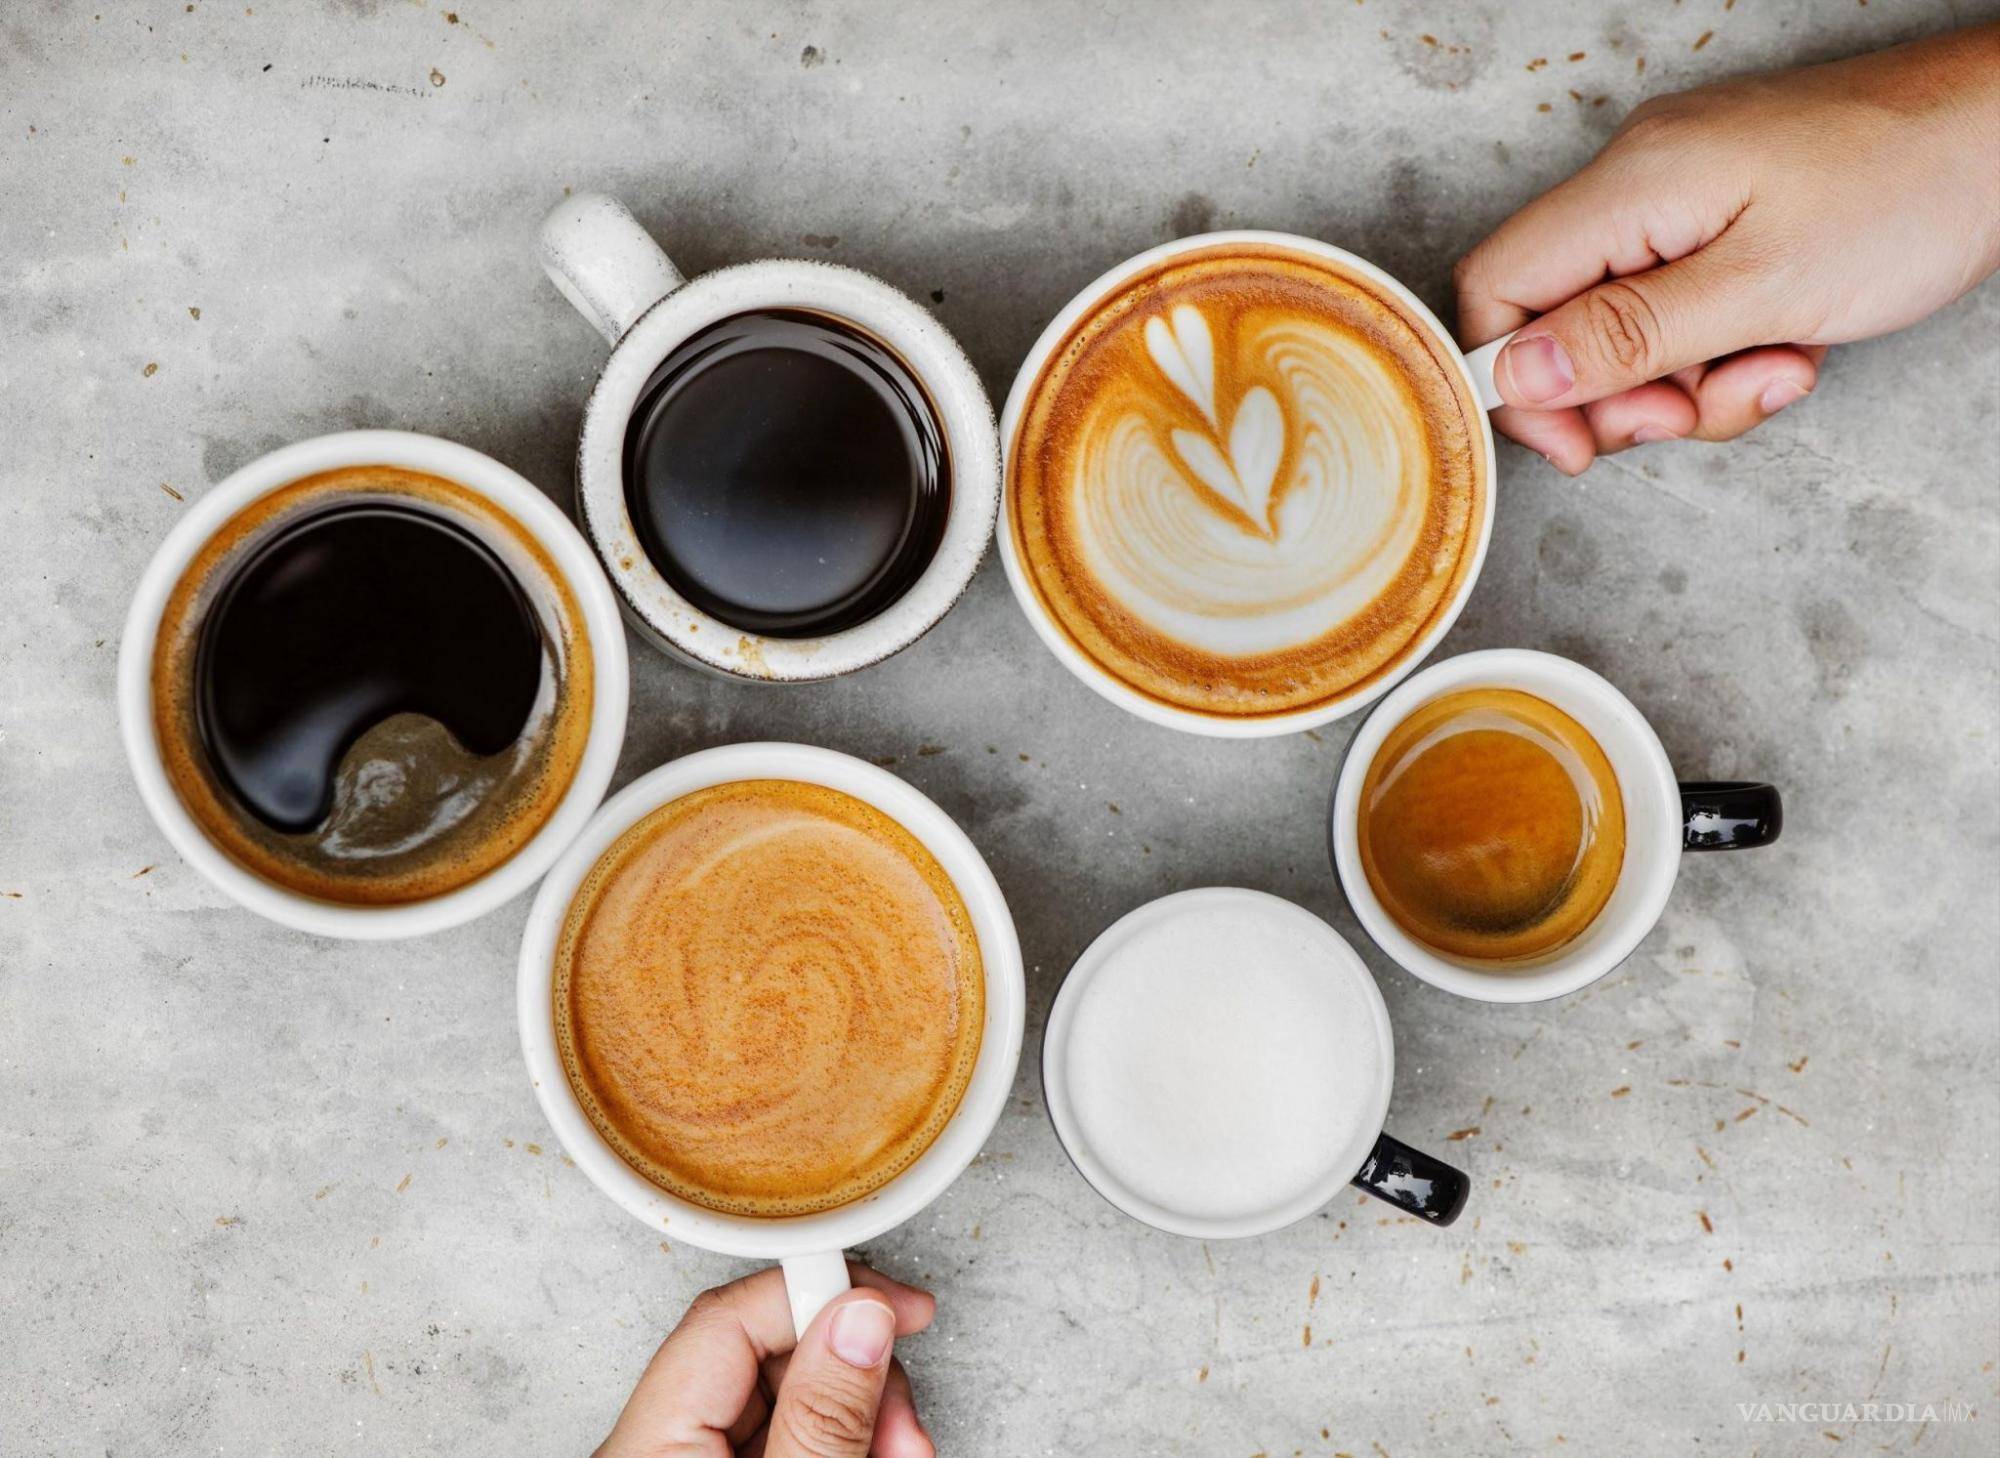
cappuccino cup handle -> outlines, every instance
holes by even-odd
[[[813,1319],[825,1305],[850,1287],[845,1256],[840,1250],[801,1256],[784,1257],[781,1263],[796,1337],[801,1337]]]
[[[650,307],[685,284],[685,278],[626,207],[614,197],[600,193],[581,193],[565,198],[547,214],[540,228],[538,254],[548,275],[565,298],[598,330],[609,344],[615,345]]]
[[[1464,361],[1481,408],[1490,411],[1504,404],[1495,381],[1494,372],[1497,356],[1518,331],[1514,331],[1464,354]]]
[[[1684,823],[1683,850],[1727,850],[1753,848],[1772,844],[1780,835],[1783,824],[1782,800],[1775,785],[1757,782],[1730,781],[1722,782],[1681,782],[1679,786]]]
[[[1467,1201],[1470,1185],[1468,1177],[1461,1171],[1402,1143],[1386,1133],[1381,1134],[1366,1161],[1351,1182],[1354,1186],[1438,1227],[1449,1226],[1457,1219]]]

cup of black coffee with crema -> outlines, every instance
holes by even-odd
[[[1776,842],[1783,825],[1782,796],[1766,781],[1679,781],[1659,737],[1637,707],[1608,681],[1580,663],[1532,650],[1487,648],[1429,665],[1387,694],[1350,743],[1330,809],[1329,836],[1335,869],[1354,915],[1384,953],[1416,976],[1444,990],[1488,1002],[1532,1002],[1574,992],[1610,972],[1637,949],[1664,912],[1684,852],[1751,849]]]
[[[283,922],[335,935],[394,936],[432,929],[480,913],[539,876],[601,798],[622,737],[626,690],[623,643],[609,591],[577,532],[539,492],[495,461],[450,443],[396,432],[358,432],[301,443],[253,463],[207,494],[161,547],[134,601],[121,662],[121,707],[129,752],[150,808],[182,853],[232,895]]]
[[[631,619],[656,643],[705,668],[752,681],[804,681],[831,677],[888,657],[929,630],[964,591],[990,537],[999,499],[999,451],[991,407],[968,359],[928,311],[888,285],[855,270],[822,262],[770,260],[728,267],[687,282],[622,204],[601,194],[567,197],[543,222],[540,256],[553,281],[615,348],[587,405],[578,459],[578,498],[584,527]]]

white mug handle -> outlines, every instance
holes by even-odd
[[[617,199],[603,193],[582,193],[567,197],[547,214],[540,228],[539,255],[545,269],[561,293],[613,346],[650,307],[687,281],[633,215]]]
[[[1504,404],[1497,387],[1494,376],[1495,362],[1499,353],[1514,337],[1514,331],[1467,353],[1464,357],[1481,409],[1490,411]]]
[[[844,1254],[838,1251],[782,1258],[782,1267],[796,1337],[801,1337],[813,1319],[832,1299],[851,1288]]]

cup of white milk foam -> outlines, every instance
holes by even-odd
[[[1130,912],[1102,933],[1074,964],[1053,1005],[1043,1045],[1045,1097],[1057,1134],[1080,1173],[1115,1207],[1159,1229],[1197,1238],[1247,1237],[1272,1232],[1315,1211],[1349,1182],[1437,1226],[1451,1225],[1465,1204],[1470,1182],[1462,1172],[1396,1141],[1382,1130],[1393,1080],[1393,1039],[1383,1000],[1362,960],[1326,922],[1291,902],[1247,888],[1206,888],[1169,895]]]

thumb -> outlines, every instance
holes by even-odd
[[[1546,411],[1584,404],[1754,345],[1776,342],[1769,275],[1726,238],[1659,268],[1601,283],[1525,325],[1495,360],[1495,382],[1508,405]]]
[[[772,1411],[764,1458],[863,1458],[869,1449],[889,1368],[896,1318],[893,1309],[880,1294],[858,1289],[843,1294],[821,1311],[801,1338],[790,1359]]]

